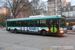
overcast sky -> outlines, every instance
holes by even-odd
[[[47,0],[42,0],[45,1],[49,1]]]
[[[40,0],[43,1],[49,1],[47,0]],[[28,0],[30,1],[32,0]]]
[[[65,1],[70,2],[72,0],[67,0]],[[43,1],[49,1],[47,0],[40,0]],[[30,1],[31,1],[32,0],[30,0]]]
[[[75,3],[74,1],[75,1],[75,0],[66,0],[68,2],[72,1],[74,6]],[[0,6],[3,4],[1,1],[7,1],[5,0],[0,0]],[[43,1],[49,1],[47,0],[40,0]],[[32,0],[28,0],[30,1]]]
[[[71,6],[75,6],[75,0],[71,0]]]
[[[70,2],[72,0],[67,0],[65,1]]]
[[[70,2],[72,0],[67,0],[65,1]],[[47,0],[41,0],[44,1],[49,1]]]

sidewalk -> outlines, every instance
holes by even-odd
[[[75,32],[72,30],[67,30],[67,34],[71,34],[75,35]]]
[[[67,30],[67,32],[73,32],[73,30]]]

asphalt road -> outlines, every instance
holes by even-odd
[[[75,36],[74,31],[72,35],[70,31],[69,34],[64,34],[64,35],[59,37],[57,36],[45,36],[33,34],[27,34],[19,33],[17,34],[6,31],[4,28],[0,28],[0,50],[75,50]]]

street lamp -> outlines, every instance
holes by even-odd
[[[6,14],[7,12],[8,11],[4,9],[2,10],[3,14]]]
[[[62,14],[62,0],[61,1],[61,16]]]
[[[2,13],[6,15],[7,13],[8,15],[8,11],[6,9],[2,9]],[[7,16],[5,18],[7,21]]]

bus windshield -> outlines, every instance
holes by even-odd
[[[65,20],[60,20],[60,27],[66,27],[66,25]]]

